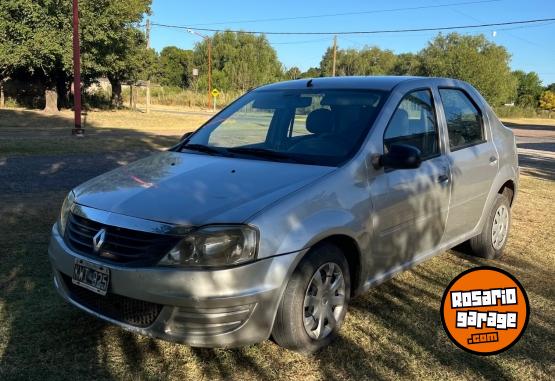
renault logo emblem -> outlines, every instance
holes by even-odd
[[[93,246],[94,252],[98,252],[101,248],[105,241],[106,231],[107,230],[103,228],[100,230],[94,235],[93,240]]]

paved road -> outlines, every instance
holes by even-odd
[[[545,179],[551,180],[555,180],[555,127],[550,127],[545,126],[544,128],[529,129],[523,128],[514,128],[519,155],[519,164],[521,168],[521,173],[534,176]]]
[[[53,191],[69,190],[83,182],[100,174],[148,155],[153,151],[135,151],[133,152],[103,153],[80,155],[26,156],[0,158],[0,195],[18,194]]]

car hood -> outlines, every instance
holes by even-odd
[[[246,221],[252,215],[290,193],[310,183],[335,169],[329,167],[256,160],[171,152],[163,152],[119,168],[88,181],[74,190],[78,204],[115,213],[156,221],[184,225],[201,225],[213,223],[237,223]]]

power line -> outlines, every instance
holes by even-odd
[[[541,44],[536,43],[538,42],[531,41],[522,37],[516,35],[512,33],[508,32],[508,30],[519,28],[520,27],[514,27],[516,28],[498,28],[498,30],[502,31],[506,31],[507,35],[514,38],[529,44],[549,50],[551,50],[551,47],[546,47]],[[483,22],[482,21],[474,16],[468,14],[459,10],[454,9],[453,11],[454,11],[459,14],[474,20],[478,22]],[[547,24],[542,24],[545,25],[549,25],[553,23],[545,23]],[[521,29],[523,27],[521,26],[520,26]],[[537,26],[539,25],[534,25]]]
[[[393,8],[362,11],[315,15],[297,16],[276,18],[256,19],[252,19],[226,22],[222,21],[208,23],[192,24],[190,26],[224,25],[232,24],[255,23],[277,21],[299,20],[332,17],[357,15],[394,12],[412,10],[417,10],[448,7],[497,2],[504,1],[502,0],[481,0],[479,1],[469,1],[453,3],[429,5],[409,7]]]
[[[308,40],[296,41],[278,41],[276,42],[270,41],[268,42],[272,45],[291,45],[302,44],[318,42],[325,41],[329,41],[329,37],[324,37],[326,38],[321,38]]]
[[[227,32],[251,34],[282,35],[343,35],[366,34],[419,32],[428,31],[436,31],[462,29],[480,28],[496,26],[517,25],[555,21],[555,17],[550,18],[523,20],[503,22],[453,26],[420,28],[398,29],[371,30],[369,31],[345,31],[323,32],[292,32],[258,31],[250,31],[223,29],[199,28],[188,26],[183,26],[166,24],[152,23],[150,24],[153,26],[178,29],[189,29],[198,31],[213,32]]]

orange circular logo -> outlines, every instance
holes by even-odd
[[[523,334],[529,320],[529,302],[525,290],[515,277],[503,270],[492,267],[478,267],[466,271],[460,274],[449,284],[444,293],[441,305],[441,317],[444,329],[451,340],[459,347],[469,352],[480,355],[493,355],[506,350],[516,343]]]

